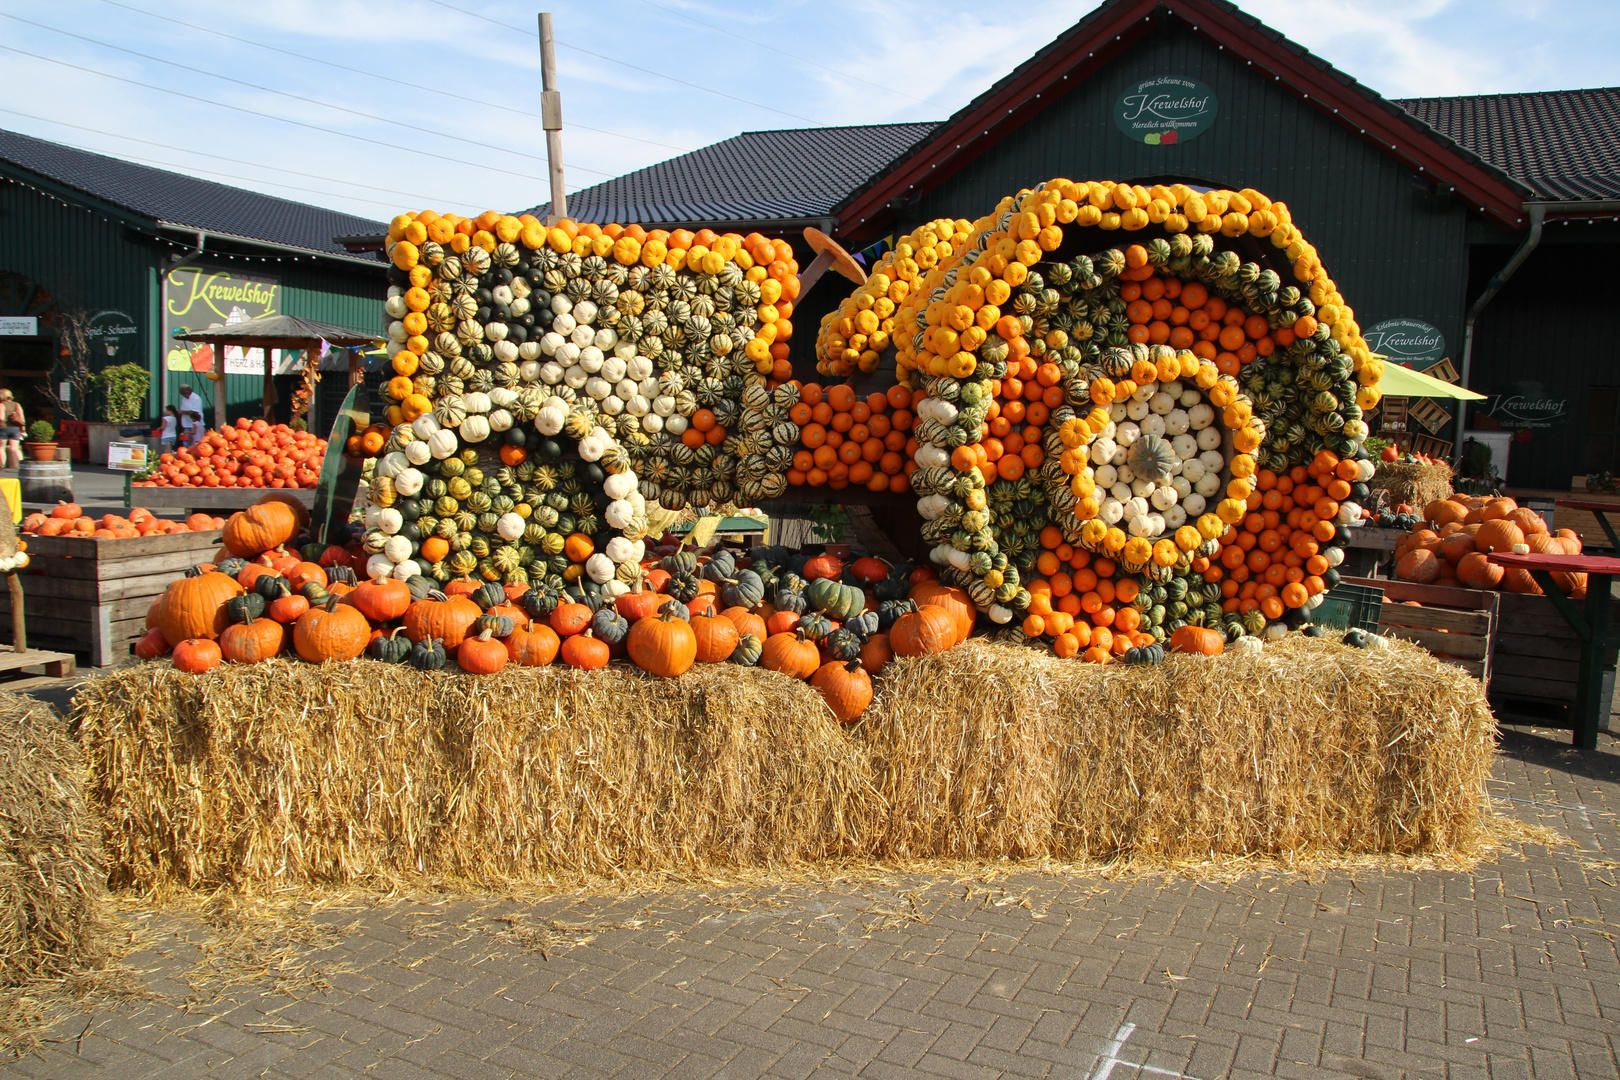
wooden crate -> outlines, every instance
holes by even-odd
[[[1379,631],[1383,635],[1410,641],[1488,684],[1493,676],[1492,657],[1500,623],[1499,606],[1502,594],[1487,591],[1425,585],[1396,580],[1377,580],[1346,577],[1345,582],[1381,587],[1384,591]],[[1414,600],[1419,606],[1412,606],[1405,602]]]
[[[1449,459],[1453,448],[1453,442],[1422,435],[1416,435],[1411,440],[1409,449],[1413,453],[1423,453],[1435,458],[1443,459]]]
[[[1408,422],[1409,399],[1404,397],[1384,397],[1380,403],[1379,431],[1403,433],[1407,430]]]
[[[1416,420],[1432,434],[1438,431],[1452,420],[1452,415],[1429,399],[1419,399],[1418,404],[1409,410],[1410,417]]]
[[[1501,593],[1490,700],[1500,716],[1518,716],[1553,725],[1569,723],[1568,712],[1575,699],[1580,646],[1578,635],[1548,597],[1531,594]],[[1610,604],[1610,625],[1620,625],[1620,601]],[[1605,658],[1605,669],[1614,669],[1615,653],[1611,650]]]
[[[1460,374],[1449,358],[1444,358],[1424,371],[1425,374],[1444,382],[1455,384],[1460,380]]]
[[[88,656],[90,667],[109,667],[129,656],[132,646],[146,631],[145,616],[152,602],[188,567],[210,560],[222,541],[220,530],[137,538],[27,537],[30,565],[21,576],[30,647],[47,647]],[[10,642],[10,598],[0,589],[0,640]]]

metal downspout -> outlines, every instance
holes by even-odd
[[[1483,311],[1540,243],[1543,233],[1547,203],[1526,203],[1531,219],[1529,235],[1503,268],[1489,282],[1487,287],[1470,308],[1465,319],[1465,334],[1460,382],[1463,387],[1470,388],[1471,372],[1471,357],[1477,320]],[[1468,402],[1460,401],[1454,460],[1460,463],[1465,430]]]

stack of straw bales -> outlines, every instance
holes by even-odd
[[[17,987],[34,980],[63,978],[102,966],[109,958],[99,904],[105,890],[98,827],[82,796],[83,759],[58,713],[48,705],[16,694],[0,693],[0,986]]]
[[[807,685],[767,671],[719,666],[665,681],[622,670],[511,669],[483,679],[362,662],[317,668],[287,660],[188,677],[165,664],[148,664],[93,683],[76,702],[95,801],[103,814],[114,885],[263,888],[316,883],[565,881],[635,872],[692,873],[793,865],[836,858],[899,859],[1034,857],[1168,861],[1252,855],[1441,854],[1467,850],[1482,838],[1481,806],[1496,730],[1477,681],[1406,643],[1370,653],[1296,635],[1253,656],[1173,657],[1160,667],[1082,665],[1031,649],[975,641],[940,655],[895,662],[879,680],[879,699],[854,729],[840,730]]]
[[[1382,495],[1390,510],[1403,503],[1413,506],[1419,511],[1430,502],[1447,498],[1453,493],[1453,472],[1449,465],[1442,463],[1427,464],[1422,462],[1400,463],[1379,462],[1375,473],[1368,485],[1375,498]]]

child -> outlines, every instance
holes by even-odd
[[[178,439],[179,414],[177,408],[173,404],[165,406],[160,433],[160,452],[166,453],[174,451],[177,447]]]
[[[200,413],[192,411],[186,411],[181,414],[185,437],[185,446],[194,447],[200,443],[207,429]]]

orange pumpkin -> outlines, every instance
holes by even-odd
[[[1432,526],[1437,528],[1452,523],[1461,523],[1468,513],[1467,508],[1449,499],[1431,501],[1424,509],[1424,518]]]
[[[1171,651],[1175,652],[1209,656],[1218,655],[1224,652],[1225,640],[1221,634],[1208,628],[1187,625],[1179,628],[1172,633],[1169,641]]]
[[[181,642],[194,638],[216,639],[230,622],[225,606],[228,600],[245,592],[238,583],[225,575],[212,571],[198,572],[194,570],[169,585],[161,599],[157,623],[167,641]]]
[[[547,666],[557,658],[561,642],[555,631],[545,624],[535,622],[526,628],[518,628],[504,640],[511,661],[523,666]]]
[[[690,669],[697,657],[697,640],[693,628],[687,621],[674,616],[671,610],[666,609],[662,614],[641,619],[632,626],[626,639],[626,645],[629,657],[636,665],[649,673],[663,677],[677,677]]]
[[[632,625],[640,619],[657,613],[658,609],[673,598],[653,590],[647,589],[640,592],[631,592],[620,595],[615,601],[615,609]]]
[[[869,674],[877,675],[895,656],[888,635],[884,633],[878,633],[870,636],[861,648],[861,664]]]
[[[224,660],[235,663],[259,663],[278,655],[285,649],[287,638],[287,627],[271,618],[251,618],[226,627],[219,637],[219,645]]]
[[[142,659],[154,659],[168,653],[170,648],[169,644],[162,634],[161,630],[153,628],[140,638],[134,647],[135,655]]]
[[[206,638],[184,639],[176,645],[173,651],[173,663],[178,670],[190,673],[202,673],[218,666],[223,658],[217,641]]]
[[[811,676],[810,683],[821,695],[839,722],[847,724],[857,721],[873,700],[873,688],[870,676],[859,660],[845,662],[836,660],[823,665]]]
[[[398,618],[403,615],[412,603],[410,588],[404,581],[385,575],[379,575],[371,580],[357,585],[349,595],[349,601],[373,622],[387,622]],[[321,584],[325,586],[324,575]]]
[[[1539,534],[1545,535],[1549,532],[1544,519],[1534,511],[1526,507],[1519,507],[1509,513],[1505,519],[1517,525],[1526,537]]]
[[[475,637],[468,637],[457,647],[456,658],[459,667],[472,674],[493,674],[505,667],[511,657],[503,641],[493,639],[491,630],[485,629]]]
[[[1543,591],[1529,571],[1517,568],[1506,569],[1503,578],[1503,584],[1506,591],[1519,594],[1544,595]]]
[[[1425,548],[1416,548],[1407,552],[1396,563],[1395,576],[1402,580],[1423,584],[1432,584],[1440,575],[1441,560],[1434,552]]]
[[[1494,590],[1501,586],[1504,575],[1504,568],[1489,561],[1486,553],[1474,552],[1464,556],[1457,564],[1456,575],[1462,585],[1471,589]]]
[[[450,596],[434,590],[425,598],[412,603],[405,613],[403,619],[406,635],[414,642],[441,638],[447,651],[458,647],[482,612],[476,603],[464,596]]]
[[[897,656],[917,656],[946,651],[957,643],[958,624],[949,610],[932,604],[924,604],[905,613],[895,620],[889,631],[890,645]]]
[[[736,646],[740,636],[737,625],[730,619],[711,613],[702,614],[694,613],[690,625],[696,641],[695,661],[699,663],[722,663],[728,660]]]
[[[913,586],[907,597],[920,606],[930,605],[940,608],[950,616],[956,629],[953,644],[959,644],[967,639],[971,632],[977,617],[977,610],[968,594],[962,589],[936,580],[923,582]],[[893,634],[891,629],[891,641],[899,655],[908,655],[893,640]]]
[[[293,642],[295,650],[304,660],[314,663],[330,660],[349,661],[361,656],[370,639],[371,628],[364,615],[355,607],[338,603],[338,597],[332,596],[322,606],[313,607],[298,618],[293,625]]]
[[[1454,566],[1466,555],[1475,551],[1476,547],[1475,539],[1464,532],[1458,531],[1443,539],[1438,546],[1436,554],[1447,563]]]
[[[721,616],[731,621],[736,628],[739,635],[752,634],[763,642],[769,635],[765,617],[744,607],[731,607],[719,612]]]
[[[820,655],[816,645],[804,638],[802,630],[797,630],[791,633],[773,633],[763,646],[759,662],[760,667],[800,679],[808,679],[820,666]]]
[[[549,623],[552,629],[563,639],[583,633],[589,626],[593,613],[590,607],[583,604],[570,602],[558,605],[550,614]]]
[[[227,520],[223,535],[224,544],[231,553],[246,558],[254,558],[262,553],[286,543],[296,535],[299,525],[299,517],[287,503],[279,501],[269,501],[257,504],[234,514]]]
[[[610,659],[610,648],[606,642],[585,634],[575,634],[562,640],[559,652],[563,663],[572,668],[584,670],[596,670],[606,667]]]
[[[1486,520],[1481,526],[1474,539],[1477,550],[1492,553],[1510,552],[1515,545],[1525,543],[1525,535],[1517,524],[1503,516]]]

